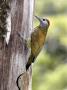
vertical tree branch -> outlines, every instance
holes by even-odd
[[[30,37],[30,33],[32,30],[33,13],[34,1],[34,0],[12,0],[11,7],[11,31],[10,40],[8,46],[6,46],[5,42],[0,41],[0,73],[1,71],[0,78],[0,90],[19,90],[16,84],[16,81],[20,74],[21,75],[23,73],[25,74],[22,76],[21,77],[19,81],[20,90],[31,90],[31,69],[26,73],[24,73],[26,70],[26,66],[25,68],[30,52],[29,48],[25,44],[22,40],[22,43],[21,40],[17,33],[20,32],[21,32],[25,39],[26,37],[27,41]]]

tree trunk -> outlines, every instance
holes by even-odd
[[[11,5],[11,32],[10,39],[8,44],[7,46],[5,41],[4,43],[1,39],[0,42],[0,90],[31,90],[32,78],[32,72],[31,67],[26,73],[26,67],[25,67],[28,60],[28,58],[30,54],[30,48],[28,48],[25,42],[19,37],[18,32],[20,32],[26,40],[29,40],[31,35],[32,27],[33,16],[34,0],[12,0]],[[18,87],[16,83],[17,79],[23,72],[23,75],[18,79],[19,87]]]

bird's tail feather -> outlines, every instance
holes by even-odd
[[[34,61],[35,57],[32,55],[31,55],[28,60],[27,64],[26,65],[26,72],[28,70],[30,66]]]

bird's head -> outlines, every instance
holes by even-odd
[[[39,20],[40,24],[40,27],[46,29],[47,30],[50,24],[49,20],[47,19],[42,18],[42,19],[37,16],[34,16]]]

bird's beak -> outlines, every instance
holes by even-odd
[[[37,16],[35,16],[41,23],[42,21],[42,19]]]
[[[50,24],[48,19],[45,19],[45,20],[43,23],[43,19],[37,16],[35,16],[39,21],[40,22],[40,26],[44,27],[48,27]]]

